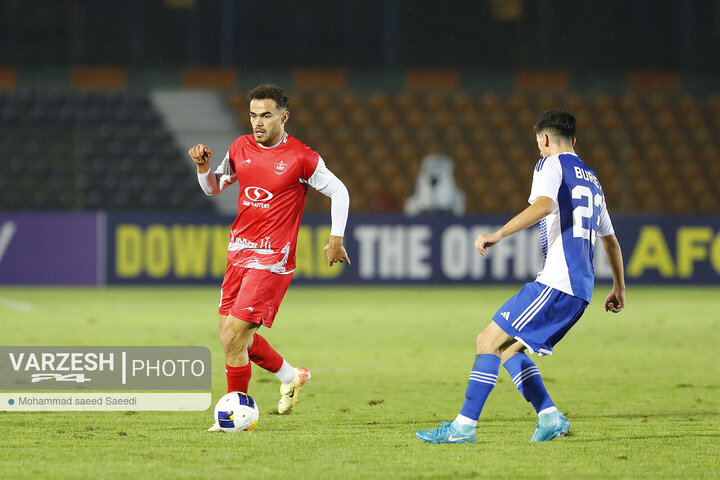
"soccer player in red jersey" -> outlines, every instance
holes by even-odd
[[[239,184],[238,215],[232,225],[229,242],[227,269],[222,283],[219,311],[220,336],[225,355],[228,392],[235,391],[247,392],[251,373],[251,361],[275,374],[282,383],[278,412],[285,415],[297,403],[299,390],[312,377],[306,368],[295,368],[279,355],[257,331],[261,325],[270,328],[294,272],[297,237],[308,187],[312,187],[331,198],[331,236],[324,249],[330,267],[337,262],[350,262],[343,240],[349,205],[349,195],[345,186],[327,167],[319,154],[285,132],[285,125],[290,117],[288,97],[282,89],[273,85],[261,85],[247,93],[250,104],[249,115],[253,133],[239,137],[230,147],[222,162],[213,173],[210,169],[211,148],[201,143],[189,149],[189,155],[196,164],[199,183],[206,195],[217,195],[234,182]]]

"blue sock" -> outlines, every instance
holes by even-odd
[[[503,365],[510,375],[516,387],[528,402],[530,402],[538,413],[544,409],[555,406],[549,395],[543,383],[541,375],[539,370],[531,359],[524,353],[520,353],[513,356],[509,359]]]
[[[500,357],[490,354],[476,355],[474,364],[472,368],[466,392],[466,399],[459,414],[476,422],[478,418],[489,395],[496,383],[500,365]]]

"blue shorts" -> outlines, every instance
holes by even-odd
[[[553,346],[564,337],[564,336],[580,318],[588,305],[586,301],[537,282],[525,284],[520,292],[507,301],[493,316],[493,321],[499,325],[506,333],[520,342],[527,347],[530,353],[538,353],[538,355],[551,355]]]

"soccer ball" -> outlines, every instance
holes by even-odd
[[[257,424],[259,416],[259,410],[257,404],[252,397],[242,392],[230,392],[223,396],[217,403],[214,410],[214,418],[220,429],[226,432],[249,431],[253,430]]]

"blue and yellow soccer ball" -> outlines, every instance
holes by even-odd
[[[250,431],[254,429],[257,424],[259,417],[259,410],[257,404],[252,397],[245,393],[241,392],[230,392],[223,396],[217,403],[214,410],[214,419],[221,430],[227,432]]]

